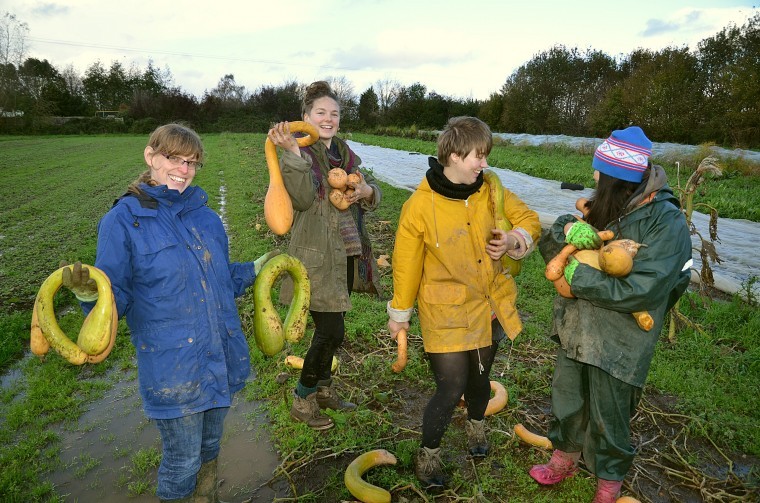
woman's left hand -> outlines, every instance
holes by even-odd
[[[495,228],[491,230],[493,237],[486,246],[486,251],[490,258],[494,260],[500,260],[501,258],[506,252],[508,248],[508,239],[507,232],[501,229]]]
[[[347,200],[352,204],[359,201],[363,199],[371,200],[374,195],[374,189],[370,185],[365,182],[364,177],[360,175],[360,182],[348,182],[347,186],[353,189],[353,193],[347,196]]]

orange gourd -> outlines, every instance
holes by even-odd
[[[328,178],[327,176],[328,183],[331,187],[336,189],[345,190],[347,185],[348,176],[345,170],[341,168],[333,168],[328,171]]]
[[[405,329],[401,329],[398,333],[396,338],[398,347],[398,356],[396,361],[392,365],[392,370],[396,373],[400,373],[405,367],[407,363],[407,332]]]
[[[269,184],[264,203],[264,214],[267,225],[276,235],[284,235],[290,230],[294,217],[292,202],[283,181],[275,146],[268,137],[265,143],[265,157],[269,173]],[[308,136],[297,138],[298,145],[302,147],[313,144],[319,139],[319,135],[315,127],[303,121],[295,121],[290,123],[290,132],[306,132]]]
[[[514,431],[517,436],[528,444],[547,449],[552,449],[553,447],[552,442],[546,437],[533,433],[528,430],[520,423],[519,423],[514,426]]]

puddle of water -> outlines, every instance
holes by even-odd
[[[155,502],[156,468],[148,468],[144,474],[134,473],[133,456],[139,451],[160,453],[161,447],[160,437],[154,422],[148,421],[144,416],[136,380],[118,382],[102,399],[97,401],[74,425],[64,425],[59,430],[62,468],[48,475],[47,479],[54,485],[57,493],[63,495],[66,502],[105,501],[112,503],[134,503]],[[220,478],[224,480],[219,492],[220,498],[226,501],[272,501],[278,493],[285,494],[286,487],[271,488],[264,485],[272,476],[273,471],[279,464],[278,456],[265,428],[266,417],[259,404],[241,399],[238,393],[225,422],[225,433],[219,458]],[[150,487],[143,494],[136,496],[130,494],[130,488],[137,484]]]

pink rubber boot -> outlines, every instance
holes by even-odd
[[[568,453],[555,449],[548,464],[533,466],[529,471],[529,475],[537,482],[542,485],[553,485],[577,473],[577,463],[582,452]]]
[[[619,496],[623,481],[613,481],[601,479],[597,479],[597,489],[592,503],[615,503]]]

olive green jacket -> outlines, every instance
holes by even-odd
[[[614,278],[581,262],[572,278],[571,289],[577,300],[558,297],[554,300],[553,335],[557,337],[571,359],[599,367],[614,377],[634,386],[643,388],[666,313],[684,292],[689,284],[692,250],[689,230],[678,200],[667,186],[657,193],[651,202],[636,207],[608,229],[615,231],[615,239],[631,239],[643,245],[634,259],[632,271],[625,277]],[[539,242],[539,249],[545,261],[551,260],[565,244],[564,225],[576,219],[572,214],[559,217]],[[654,326],[649,332],[640,329],[631,313],[647,310],[654,320]]]
[[[307,269],[311,288],[310,310],[321,312],[346,312],[352,307],[347,288],[347,260],[344,242],[340,234],[339,211],[328,199],[330,188],[327,182],[327,173],[330,168],[324,144],[319,141],[308,148],[315,156],[321,168],[324,197],[320,197],[319,183],[312,172],[312,158],[302,150],[300,156],[286,150],[280,161],[284,184],[291,198],[295,212],[288,250],[289,254],[299,259]],[[347,211],[351,211],[358,223],[359,232],[363,247],[369,247],[369,235],[363,221],[362,211],[371,211],[377,208],[381,200],[381,191],[373,177],[364,170],[360,170],[366,181],[374,190],[374,197],[371,201],[361,200],[361,212],[353,205]],[[368,288],[365,284],[363,289],[381,293],[376,261],[372,259],[367,262],[371,270],[371,280]],[[291,278],[287,277],[283,280],[279,300],[288,305],[292,299],[293,285]],[[367,276],[367,272],[355,261],[354,290],[363,288],[357,288]],[[335,138],[345,160],[349,148],[342,140]],[[360,158],[356,154],[353,172],[359,171]]]

